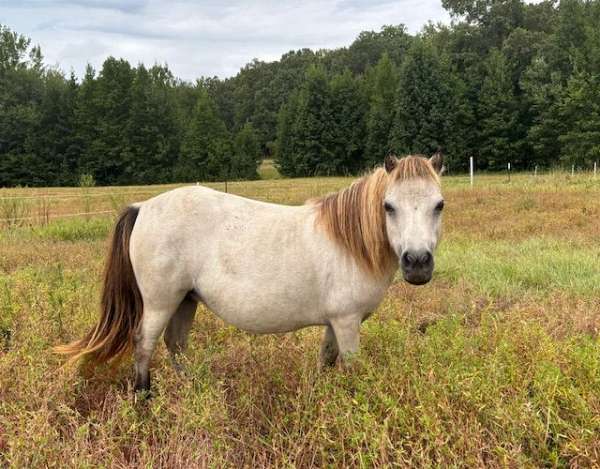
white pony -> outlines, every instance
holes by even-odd
[[[340,192],[310,201],[303,206],[285,206],[259,202],[197,186],[179,188],[127,208],[117,222],[105,274],[101,316],[99,324],[82,339],[55,349],[74,358],[86,356],[96,363],[116,360],[133,348],[135,353],[136,391],[150,388],[149,363],[157,342],[164,330],[166,346],[174,358],[184,350],[197,305],[200,301],[226,322],[253,333],[272,333],[292,331],[309,326],[326,326],[321,352],[321,363],[332,366],[340,354],[343,359],[359,350],[359,326],[380,303],[400,264],[405,281],[419,285],[430,281],[433,269],[433,253],[440,235],[443,203],[439,176],[442,170],[442,156],[438,153],[430,159],[421,156],[387,157],[383,165]]]

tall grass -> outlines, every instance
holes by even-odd
[[[131,360],[116,369],[65,370],[49,347],[80,336],[95,323],[104,255],[113,217],[53,220],[46,226],[22,226],[0,232],[0,467],[320,467],[596,467],[600,460],[600,245],[600,184],[568,183],[558,174],[532,184],[519,174],[506,183],[504,177],[482,176],[472,190],[463,176],[445,180],[445,236],[437,253],[434,280],[425,287],[412,287],[397,278],[381,306],[362,327],[360,356],[352,367],[320,371],[317,364],[321,332],[318,327],[284,335],[253,336],[228,326],[204,308],[199,308],[181,375],[176,374],[162,345],[153,364],[155,396],[148,404],[134,401],[131,388]],[[349,184],[345,177],[230,183],[230,191],[263,200],[294,204]],[[116,206],[133,200],[113,200],[107,196],[102,203]],[[52,207],[67,213],[72,207]]]
[[[278,179],[282,177],[281,176],[275,165],[274,160],[270,159],[265,159],[260,163],[258,170],[259,175],[262,180]]]
[[[542,295],[549,292],[564,291],[583,297],[600,297],[600,246],[586,246],[571,242],[544,238],[534,238],[519,243],[498,241],[476,241],[465,239],[454,239],[442,246],[439,253],[438,274],[441,278],[453,281],[463,278],[475,285],[483,292],[495,295],[519,297],[526,293],[534,293]]]
[[[31,204],[29,200],[18,197],[8,196],[10,197],[0,197],[0,227],[3,225],[8,228],[12,228],[25,225],[27,223],[31,213]]]
[[[89,219],[69,218],[55,221],[47,226],[36,228],[32,231],[35,236],[39,238],[60,241],[92,241],[106,238],[112,227],[113,218],[95,218]]]

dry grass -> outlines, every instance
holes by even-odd
[[[408,466],[517,467],[563,466],[592,467],[600,464],[600,181],[558,174],[541,177],[513,176],[511,184],[502,176],[480,177],[472,190],[466,178],[446,178],[445,237],[436,260],[435,280],[423,288],[396,282],[378,311],[362,326],[362,355],[352,369],[321,372],[316,367],[321,330],[312,329],[278,336],[252,336],[225,325],[208,312],[200,308],[186,359],[187,378],[174,374],[162,345],[154,362],[155,398],[145,405],[132,400],[129,365],[88,375],[60,369],[59,359],[48,352],[51,345],[80,336],[95,321],[100,274],[112,216],[53,220],[51,216],[83,209],[78,189],[55,189],[41,192],[57,195],[50,209],[50,223],[0,228],[0,467],[114,467]],[[349,184],[348,178],[323,178],[230,183],[228,190],[257,199],[295,204]],[[92,188],[91,209],[98,210],[124,204],[170,188],[170,186],[135,188]],[[38,190],[3,191],[0,196],[35,195]]]

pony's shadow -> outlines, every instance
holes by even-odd
[[[308,354],[290,338],[284,339],[278,347],[268,343],[268,339],[262,338],[258,347],[248,344],[241,346],[232,347],[210,360],[208,367],[210,379],[219,384],[229,419],[241,438],[249,428],[261,434],[267,434],[273,430],[274,423],[283,421],[280,417],[292,412],[300,406],[311,404],[298,397],[314,395],[313,389],[321,379],[330,379],[332,373],[336,373],[340,370],[320,370],[316,355]]]
[[[81,379],[73,392],[74,399],[70,407],[84,418],[103,413],[113,406],[117,397],[125,398],[133,395],[132,388],[132,376],[131,371],[132,367],[123,365],[118,367],[101,366],[96,368],[92,371],[83,364],[78,371],[81,375]]]

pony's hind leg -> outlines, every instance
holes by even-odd
[[[337,342],[332,326],[328,325],[326,328],[322,343],[321,348],[320,356],[321,366],[326,367],[334,366],[336,362],[339,352],[339,350]]]
[[[150,377],[149,368],[151,359],[158,340],[165,329],[169,321],[174,314],[181,300],[179,297],[176,301],[155,303],[145,300],[144,307],[144,311],[138,331],[135,337],[135,380],[134,391],[149,391],[150,387]]]
[[[169,321],[164,336],[164,340],[168,350],[169,350],[174,367],[179,372],[181,372],[181,366],[178,360],[178,355],[184,352],[187,346],[188,335],[192,325],[198,304],[193,298],[186,297],[181,303],[174,314]]]

